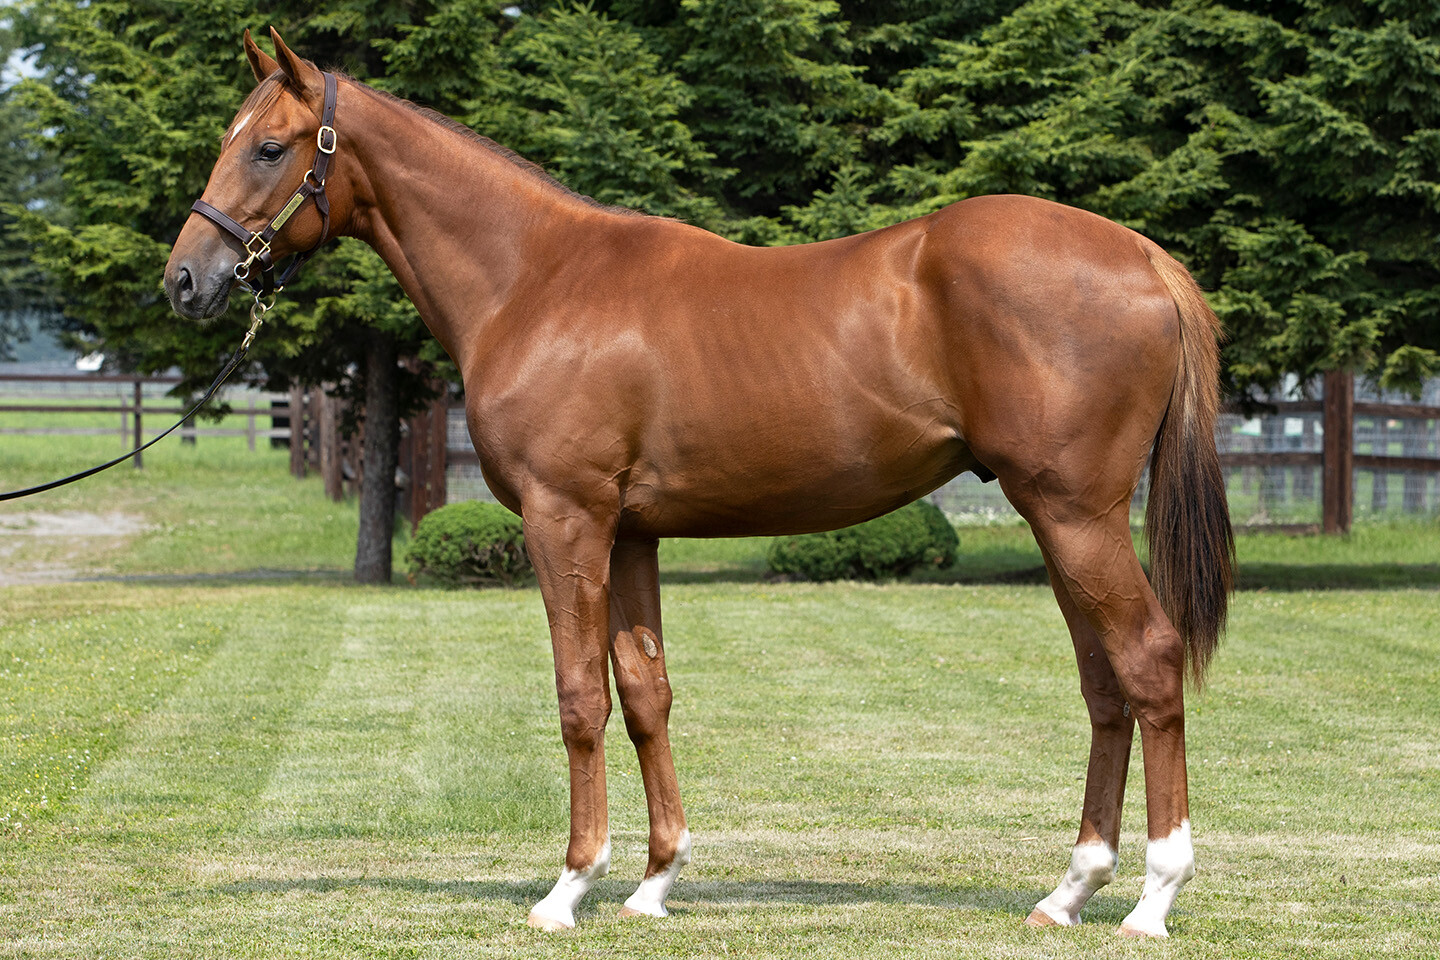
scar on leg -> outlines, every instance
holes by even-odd
[[[640,640],[643,648],[646,655],[652,659],[659,657],[659,649],[654,634],[646,628],[642,627],[636,627],[635,634]]]

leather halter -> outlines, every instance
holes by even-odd
[[[248,256],[234,268],[235,278],[245,284],[259,300],[283,289],[326,240],[329,229],[329,206],[325,185],[330,160],[337,147],[338,137],[333,125],[337,93],[337,79],[326,71],[323,75],[325,88],[321,124],[316,137],[316,155],[300,186],[276,216],[260,231],[251,231],[220,210],[202,200],[196,200],[191,209],[205,217],[240,241]],[[322,217],[322,228],[319,240],[310,249],[295,255],[276,283],[270,243],[297,210],[311,197]],[[260,276],[257,282],[255,267],[258,263]]]

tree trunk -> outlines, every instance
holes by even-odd
[[[373,330],[367,339],[365,367],[365,440],[363,452],[364,465],[360,499],[360,518],[354,578],[361,583],[390,583],[392,571],[392,542],[395,512],[395,480],[399,438],[397,352],[395,341],[390,334]]]

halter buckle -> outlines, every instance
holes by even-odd
[[[270,243],[257,233],[244,243],[244,249],[248,255],[247,264],[251,261],[262,256],[270,250]],[[258,247],[253,245],[258,243]]]
[[[326,125],[322,125],[317,132],[317,149],[324,154],[332,154],[336,151],[338,137],[336,131],[332,126]],[[328,147],[327,144],[327,132],[328,134]]]

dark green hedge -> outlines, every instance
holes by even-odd
[[[482,585],[513,586],[529,578],[533,571],[525,550],[521,519],[497,504],[478,501],[468,501],[445,506],[428,514],[422,519],[406,551],[412,581],[418,574],[430,577],[451,586]]]
[[[945,568],[955,561],[959,538],[941,510],[927,500],[920,500],[871,521],[830,532],[778,538],[772,543],[767,560],[771,572],[811,580],[862,579],[875,580],[901,577],[921,567]]]

